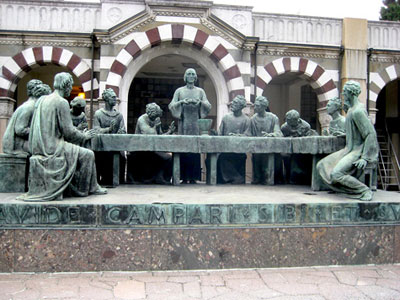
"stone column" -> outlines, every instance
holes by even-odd
[[[324,131],[329,129],[329,125],[332,118],[327,112],[326,105],[325,107],[317,109],[319,124],[320,122],[321,136]]]
[[[2,140],[8,124],[8,122],[12,115],[14,111],[14,106],[16,102],[17,101],[13,99],[8,97],[0,97],[0,151],[2,154]]]
[[[362,103],[366,104],[367,94],[367,82],[366,84],[367,76],[367,59],[368,37],[368,24],[366,19],[345,18],[343,19],[342,34],[342,45],[344,48],[344,53],[342,63],[342,70],[341,75],[342,83],[341,92],[343,87],[343,86],[347,81],[352,80],[359,82],[361,86],[361,93],[359,98]]]

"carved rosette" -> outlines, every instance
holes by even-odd
[[[122,16],[122,12],[120,8],[116,7],[113,7],[109,9],[107,13],[107,17],[110,22],[114,24],[121,20]]]
[[[240,31],[246,28],[247,24],[247,21],[244,15],[240,14],[237,14],[233,16],[232,21],[233,27],[239,31]]]

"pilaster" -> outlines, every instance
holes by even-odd
[[[361,87],[361,93],[359,98],[362,103],[366,103],[367,95],[367,86],[366,82],[367,78],[367,59],[368,37],[368,24],[366,19],[345,18],[343,19],[342,34],[342,45],[344,48],[344,53],[342,63],[342,73],[341,71],[342,87],[348,80],[353,80],[360,83]]]
[[[12,115],[14,111],[14,106],[16,102],[16,100],[8,97],[0,97],[0,152],[4,152],[2,150],[2,140],[6,129],[8,124],[8,122]]]

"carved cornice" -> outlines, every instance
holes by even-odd
[[[198,18],[202,18],[206,16],[206,13],[204,12],[190,11],[176,11],[165,9],[153,9],[152,12],[157,16],[166,16],[183,17]]]
[[[224,30],[222,30],[212,22],[211,22],[206,18],[201,18],[200,20],[202,25],[204,26],[215,34],[221,37],[236,47],[241,49],[243,45],[243,39],[242,41],[238,39],[233,38],[232,36],[227,34]]]
[[[132,33],[135,32],[140,31],[141,28],[146,26],[151,23],[153,23],[155,19],[155,15],[148,15],[148,17],[143,20],[135,25],[131,27],[120,28],[120,29],[113,32],[96,32],[96,36],[98,40],[99,43],[104,44],[112,44]]]
[[[0,33],[0,45],[8,45],[31,46],[45,46],[68,47],[91,47],[92,43],[89,34],[85,35],[79,34],[80,35],[68,34],[59,34],[55,37],[54,33],[44,32],[9,32],[5,32]]]
[[[325,50],[320,49],[304,48],[305,49],[299,48],[287,48],[289,47],[282,48],[278,48],[274,47],[276,48],[259,49],[256,54],[269,56],[286,57],[304,57],[308,58],[329,59],[337,60],[340,58],[339,51]]]
[[[384,54],[386,55],[378,54],[380,55],[373,54],[371,57],[371,62],[384,63],[388,63],[399,64],[400,62],[400,53],[396,54]]]
[[[153,22],[154,22],[155,16],[146,11],[143,11],[120,23],[112,27],[108,30],[101,30],[95,31],[96,38],[100,44],[112,44],[128,35],[133,32],[137,31],[141,28]]]
[[[0,40],[0,45],[9,45],[30,46],[34,47],[39,46],[44,46],[65,47],[82,47],[86,48],[91,47],[91,43],[84,43],[72,42],[54,41],[50,42],[42,41],[37,41],[17,40],[9,41]]]

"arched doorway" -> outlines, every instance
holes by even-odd
[[[301,113],[302,108],[300,103],[303,103],[303,111],[306,115],[302,118],[308,119],[315,124],[315,129],[319,131],[329,126],[330,117],[327,114],[325,106],[328,100],[339,95],[338,90],[331,75],[320,65],[308,59],[296,57],[285,57],[274,60],[263,67],[257,66],[256,91],[257,95],[263,94],[266,89],[272,90],[264,94],[272,99],[276,104],[272,104],[271,110],[282,119],[286,111],[290,109],[296,109]],[[311,112],[315,111],[318,117],[313,122],[314,117]],[[315,106],[315,96],[318,100]],[[301,86],[308,86],[303,88],[301,92]]]
[[[4,96],[14,98],[14,94],[18,83],[28,73],[37,68],[48,65],[65,67],[65,69],[78,78],[79,83],[86,95],[86,98],[89,98],[91,93],[91,70],[88,64],[81,58],[69,50],[57,47],[45,46],[41,47],[28,48],[8,59],[1,68],[1,73],[0,96]],[[96,77],[93,80],[93,98],[97,98],[99,95],[99,87]]]
[[[398,190],[399,186],[398,178],[399,174],[399,170],[397,161],[400,154],[400,82],[400,78],[387,83],[379,93],[376,102],[376,116],[375,127],[377,132],[378,140],[380,147],[379,168],[380,166],[378,181],[380,188],[391,190],[393,189]]]
[[[57,73],[64,72],[70,73],[74,79],[73,88],[70,95],[66,100],[71,100],[80,94],[81,97],[86,97],[79,79],[65,67],[49,64],[50,65],[41,66],[37,68],[33,69],[24,76],[18,83],[14,96],[16,100],[16,105],[19,106],[28,99],[26,88],[28,82],[32,79],[39,79],[44,83],[48,85],[53,89],[53,85],[54,77]]]
[[[133,80],[129,89],[128,102],[128,118],[127,127],[128,133],[134,133],[137,119],[141,115],[145,112],[146,104],[153,102],[157,103],[164,111],[162,122],[165,130],[173,120],[172,116],[168,109],[168,105],[172,99],[174,93],[176,89],[184,85],[183,74],[187,68],[194,68],[198,76],[198,81],[195,85],[204,89],[208,99],[212,106],[212,110],[207,118],[213,119],[213,127],[216,128],[217,110],[217,96],[211,80],[206,71],[191,58],[173,54],[168,54],[156,57],[150,61],[140,69]]]
[[[377,110],[375,126],[378,130],[379,129],[383,128],[385,121],[388,125],[389,131],[395,132],[400,130],[398,124],[400,124],[400,79],[397,79],[386,84],[379,94],[376,103],[376,108]]]
[[[126,121],[128,119],[127,114],[127,105],[130,87],[133,79],[141,68],[150,61],[156,57],[164,55],[173,54],[179,55],[195,59],[195,61],[202,69],[206,71],[211,80],[216,92],[217,100],[217,124],[219,124],[224,114],[228,112],[228,102],[237,95],[245,95],[244,81],[238,66],[234,58],[220,41],[214,36],[212,36],[197,28],[188,25],[176,24],[166,24],[148,30],[144,32],[137,32],[132,35],[132,39],[116,56],[108,74],[105,87],[114,89],[121,101],[119,108]]]
[[[172,82],[169,91],[173,94],[175,86],[184,86],[183,75],[187,67],[195,67],[200,76],[200,87],[202,83],[207,95],[208,99],[213,106],[210,117],[215,118],[214,126],[218,126],[224,114],[228,112],[228,105],[230,97],[227,85],[225,83],[224,75],[212,59],[204,52],[193,47],[177,46],[166,42],[158,47],[148,49],[141,54],[141,59],[136,59],[134,63],[129,64],[124,75],[121,79],[119,86],[119,96],[120,100],[119,109],[123,115],[129,128],[132,128],[136,114],[135,115],[128,115],[128,109],[131,90],[135,78],[145,78],[145,74],[141,74],[143,69],[145,72],[147,68],[152,68],[153,73],[160,73],[163,77],[168,76],[168,69],[163,66],[167,64],[168,57],[174,58],[176,62],[175,70],[172,78],[177,80]],[[156,78],[155,74],[150,74],[150,77]],[[163,62],[160,66],[155,63]],[[165,107],[166,98],[163,102]]]
[[[281,126],[285,121],[285,115],[288,110],[295,109],[300,113],[301,118],[308,122],[313,130],[321,131],[320,125],[318,119],[318,99],[317,95],[308,81],[295,73],[284,73],[284,74],[274,77],[266,87],[263,94],[269,100],[270,106],[270,111],[278,116]]]

